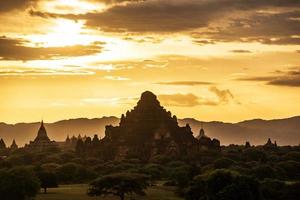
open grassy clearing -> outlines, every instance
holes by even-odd
[[[88,186],[84,184],[78,184],[76,185],[61,185],[60,187],[56,188],[48,189],[48,193],[46,194],[42,194],[42,193],[37,196],[36,200],[117,200],[120,198],[111,196],[103,197],[88,197],[86,194],[87,188]],[[181,200],[181,198],[177,197],[174,193],[174,188],[165,186],[151,186],[153,187],[149,187],[146,191],[147,195],[145,196],[134,196],[132,197],[136,200]],[[131,198],[127,198],[128,200]]]

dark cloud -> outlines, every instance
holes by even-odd
[[[207,85],[210,85],[214,83],[209,82],[193,81],[173,81],[171,82],[158,82],[155,84],[166,85],[174,85],[189,86]]]
[[[216,87],[211,87],[210,90],[212,92],[218,97],[220,103],[228,103],[231,99],[235,98],[234,97],[230,90],[229,89],[223,90],[221,90]]]
[[[211,44],[215,44],[215,41],[203,39],[198,39],[200,40],[195,39],[193,42],[201,46]]]
[[[300,67],[296,67],[294,68],[290,68],[290,70],[286,71],[276,71],[276,77],[275,75],[271,76],[265,76],[251,77],[239,79],[236,80],[245,81],[249,81],[266,82],[264,83],[268,85],[283,86],[296,87],[300,87]]]
[[[122,0],[110,1],[103,1],[111,5],[106,10],[102,11],[76,15],[70,14],[61,14],[45,13],[37,11],[31,11],[31,15],[43,17],[60,17],[77,20],[81,19],[86,20],[86,26],[90,28],[111,32],[128,33],[128,32],[139,33],[171,33],[185,31],[193,31],[198,30],[198,33],[193,33],[193,37],[197,38],[194,42],[200,45],[213,44],[219,41],[227,42],[232,41],[259,42],[269,44],[300,44],[300,38],[292,36],[300,35],[299,10],[295,9],[300,7],[300,0],[199,0],[169,0],[171,1],[160,0],[126,1],[128,3],[119,3],[126,2]],[[264,10],[274,11],[278,12],[260,12]]]
[[[223,18],[225,14],[229,14],[232,12],[240,10],[244,11],[258,9],[262,9],[266,7],[296,6],[300,6],[299,0],[276,0],[272,1],[262,0],[206,0],[202,1],[196,0],[175,0],[171,1],[159,0],[150,0],[148,1],[142,1],[119,5],[114,6],[100,13],[90,13],[86,15],[87,22],[87,26],[99,28],[103,30],[112,31],[146,32],[172,32],[190,30],[197,28],[206,27],[213,20],[217,18]]]
[[[158,95],[159,100],[165,105],[170,106],[190,107],[191,107],[199,105],[199,98],[193,94],[161,94],[163,95]]]
[[[145,0],[85,0],[89,2],[100,3],[111,4],[115,4],[127,2],[132,2],[147,1]]]
[[[154,43],[154,44],[162,42],[163,40],[162,38],[149,36],[128,36],[121,38],[124,40],[131,41],[139,43]]]
[[[25,46],[26,41],[22,39],[18,39],[8,38],[4,36],[0,36],[0,60],[24,60],[22,61],[31,60],[36,60],[51,59],[63,57],[72,57],[90,55],[98,53],[102,51],[104,42],[95,42],[88,45],[77,45],[61,47],[31,47]]]
[[[227,26],[222,26],[216,27],[212,32],[207,32],[199,33],[199,35],[205,35],[211,39],[216,42],[230,42],[234,41],[243,42],[257,42],[267,44],[275,44],[279,45],[286,44],[293,44],[300,45],[300,38],[295,36],[300,36],[300,25],[299,21],[300,17],[300,11],[290,11],[292,12],[276,13],[255,13],[249,17],[236,19],[232,19]],[[197,34],[193,33],[194,37]]]
[[[39,0],[1,0],[0,7],[0,13],[3,12],[7,12],[18,9],[23,9],[29,7],[31,5],[32,5],[38,1]]]
[[[191,93],[187,94],[179,94],[181,93],[175,94],[164,94],[158,95],[159,100],[165,105],[170,106],[188,107],[201,106],[215,106],[223,104],[227,104],[231,102],[234,98],[234,97],[230,90],[221,90],[215,87],[210,87],[209,91],[216,95],[217,99],[206,99],[195,95]]]
[[[300,87],[300,76],[296,76],[298,77],[281,77],[274,80],[268,82],[269,85],[287,86],[294,87]]]
[[[231,50],[231,52],[236,53],[253,53],[251,51],[247,50],[238,49],[236,50]]]

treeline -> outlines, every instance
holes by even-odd
[[[80,145],[73,151],[63,151],[59,149],[53,148],[42,151],[32,151],[22,148],[15,151],[10,151],[2,152],[0,160],[0,192],[1,200],[16,199],[21,199],[22,194],[26,198],[33,196],[38,192],[40,187],[44,188],[45,193],[48,187],[54,187],[61,184],[89,183],[96,179],[110,175],[116,178],[115,174],[139,174],[147,176],[152,185],[159,181],[166,185],[176,187],[176,193],[187,200],[230,200],[234,199],[253,200],[281,200],[298,199],[300,188],[300,150],[299,146],[293,147],[288,146],[284,147],[275,147],[269,148],[263,147],[240,146],[234,145],[222,147],[221,151],[208,150],[196,151],[184,157],[177,158],[164,155],[158,155],[153,157],[147,162],[134,158],[130,158],[120,161],[103,159],[103,156],[95,154],[82,153],[83,150],[87,152],[85,144],[83,149],[79,149]],[[18,193],[18,188],[25,188],[29,191],[25,194],[24,190]],[[93,146],[93,140],[91,140],[89,144]],[[13,195],[19,195],[18,198]]]

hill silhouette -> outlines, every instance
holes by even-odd
[[[300,116],[282,119],[268,120],[257,119],[244,121],[237,123],[227,123],[215,121],[209,122],[202,122],[192,118],[178,119],[179,125],[183,126],[189,122],[195,137],[198,133],[202,123],[208,136],[219,138],[222,144],[229,144],[233,143],[238,144],[244,144],[247,139],[252,144],[262,144],[266,142],[269,137],[277,141],[279,145],[298,145],[300,141],[300,133],[299,128],[300,120]],[[45,123],[48,134],[50,138],[57,141],[61,141],[65,139],[67,135],[90,135],[97,134],[101,137],[104,137],[105,125],[118,125],[120,120],[119,118],[111,116],[113,117],[106,117],[90,119],[86,118],[71,119],[59,121],[52,123]],[[15,137],[17,144],[22,146],[35,138],[38,129],[40,125],[40,122],[35,122],[33,123],[24,123],[12,124],[0,123],[0,137],[5,140],[6,144],[10,144]]]
[[[214,121],[210,122],[202,122],[207,134],[211,137],[215,137],[220,139],[221,144],[244,144],[246,140],[251,142],[249,143],[257,145],[266,143],[268,138],[272,138],[272,140],[276,140],[279,145],[298,145],[300,141],[300,116],[288,118],[283,119],[267,120],[257,119],[249,120],[236,123],[227,123]],[[201,128],[201,122],[197,120],[189,118],[179,120],[179,124],[189,123],[191,127],[194,134]]]

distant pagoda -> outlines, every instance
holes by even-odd
[[[203,123],[201,123],[201,128],[199,134],[196,138],[197,138],[199,142],[198,141],[200,149],[204,150],[211,149],[218,149],[220,146],[220,141],[214,138],[212,139],[206,135],[203,127]]]
[[[37,150],[43,150],[54,147],[57,147],[57,143],[55,141],[51,141],[48,136],[47,133],[46,129],[45,129],[43,121],[42,121],[36,137],[34,141],[30,141],[30,143],[24,147]]]
[[[13,141],[10,147],[11,150],[15,150],[18,149],[18,144],[17,146],[16,142],[14,138]]]

